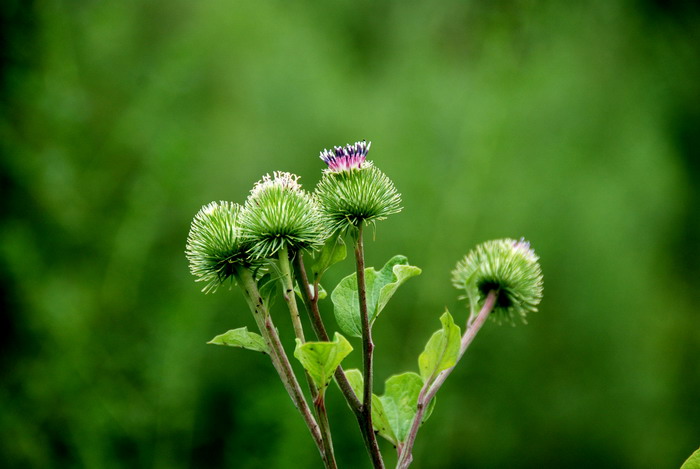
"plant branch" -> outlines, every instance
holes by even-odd
[[[295,406],[301,414],[324,461],[324,465],[328,468],[334,467],[329,464],[319,426],[314,418],[308,405],[280,341],[275,327],[259,292],[255,281],[249,269],[243,268],[237,268],[235,275],[244,293],[244,297],[248,303],[257,325],[270,351],[271,360]]]
[[[299,284],[307,311],[309,314],[313,328],[318,340],[325,341],[331,341],[322,319],[318,305],[318,283],[315,281],[313,286],[310,285],[308,277],[303,261],[303,257],[301,252],[299,252],[296,259],[296,264]],[[348,381],[342,366],[339,366],[335,371],[335,379],[341,391],[352,410],[356,415],[361,415],[361,403]],[[313,289],[313,298],[312,295],[312,287]]]
[[[281,273],[282,275],[280,279],[283,287],[283,296],[290,312],[296,338],[298,338],[302,343],[306,343],[304,335],[303,328],[300,318],[295,296],[294,289],[293,280],[290,269],[288,248],[285,246],[280,249],[278,254]]]
[[[443,371],[432,381],[426,381],[420,392],[417,403],[417,411],[412,423],[406,442],[398,448],[399,456],[396,469],[405,469],[409,467],[413,459],[412,450],[416,436],[422,422],[429,403],[454,369],[485,322],[494,307],[498,292],[492,289],[488,294],[481,309],[476,317],[471,314],[467,324],[467,328],[461,340],[459,353],[456,364]]]
[[[363,367],[364,389],[362,403],[362,408],[364,432],[374,467],[379,469],[384,467],[372,421],[373,364],[373,354],[374,346],[371,333],[371,326],[367,308],[365,276],[365,267],[363,237],[363,223],[359,223],[355,245],[355,250],[359,306],[361,318],[363,353]]]
[[[320,428],[323,438],[324,447],[329,465],[326,466],[330,469],[337,469],[337,464],[335,460],[330,427],[325,406],[325,397],[322,391],[314,400],[314,404],[318,419]]]
[[[312,326],[316,335],[319,340],[328,341],[329,337],[318,308],[318,283],[316,282],[311,286],[303,260],[303,253],[299,252],[296,258],[296,269],[297,277],[305,304],[311,320]]]
[[[377,461],[381,462],[381,455],[378,449],[378,445],[373,431],[368,435],[366,431],[368,427],[365,421],[365,415],[363,412],[362,403],[358,398],[348,380],[341,365],[335,371],[335,380],[357,420],[366,447],[373,463]],[[322,319],[318,305],[318,281],[315,280],[313,286],[310,285],[301,254],[300,252],[296,262],[297,278],[300,284],[300,288],[303,292],[304,303],[311,318],[311,322],[318,340],[329,341],[329,337]],[[374,467],[380,468],[384,465],[378,465]]]
[[[283,296],[289,310],[296,338],[300,340],[302,344],[306,342],[296,300],[289,260],[289,252],[286,246],[279,250],[279,262],[281,274],[280,280],[283,288]],[[310,376],[305,372],[306,378],[312,398],[315,400],[318,396],[319,391]]]
[[[279,262],[282,275],[281,280],[283,288],[283,297],[289,309],[296,337],[302,344],[306,342],[296,300],[294,289],[294,282],[291,271],[289,260],[289,252],[286,246],[279,250]],[[335,469],[337,467],[332,446],[332,439],[323,396],[308,373],[305,371],[305,375],[313,401],[315,405],[316,414],[319,421],[326,457],[327,467]],[[301,252],[296,254],[301,257]]]

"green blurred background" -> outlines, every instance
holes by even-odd
[[[673,0],[563,2],[526,0],[368,1],[115,1],[3,0],[2,5],[0,224],[0,461],[7,468],[320,468],[317,450],[264,355],[204,345],[215,334],[253,323],[237,290],[202,295],[189,273],[183,251],[191,218],[204,203],[221,199],[241,202],[260,175],[276,170],[294,171],[312,189],[323,167],[319,150],[365,138],[373,142],[370,156],[403,193],[404,211],[377,226],[376,239],[367,241],[368,264],[379,266],[399,252],[424,271],[399,292],[376,326],[378,392],[390,374],[417,367],[416,359],[446,305],[462,321],[467,315],[448,279],[451,268],[475,244],[494,237],[527,237],[540,255],[545,277],[545,301],[526,327],[487,325],[439,396],[437,408],[418,436],[416,468],[676,468],[700,443],[700,216],[700,17],[697,2]],[[342,468],[370,467],[352,416],[335,388],[328,403],[339,461]],[[291,350],[291,326],[279,304],[277,323]],[[329,272],[327,287],[353,270],[348,261]],[[388,464],[396,460],[391,447],[383,446]],[[347,361],[358,367],[357,351]]]

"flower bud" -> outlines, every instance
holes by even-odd
[[[291,251],[322,246],[327,234],[321,220],[317,204],[314,198],[301,188],[296,175],[284,172],[275,172],[272,177],[267,174],[254,186],[241,214],[240,223],[244,238],[250,242],[250,254],[256,258],[266,258],[276,254],[284,245]]]
[[[216,291],[219,286],[234,274],[235,266],[248,264],[248,258],[246,246],[240,235],[240,230],[237,224],[241,207],[237,204],[224,201],[219,202],[212,202],[201,209],[193,219],[187,240],[186,253],[191,273],[206,284],[202,291],[207,293]]]
[[[324,150],[319,157],[329,165],[316,188],[315,192],[320,204],[321,213],[331,232],[359,226],[363,222],[373,222],[384,219],[389,215],[397,213],[401,210],[401,198],[392,181],[369,161],[365,160],[371,144],[363,141],[343,147],[334,147],[333,151]]]
[[[473,310],[480,308],[489,292],[494,290],[497,296],[493,312],[497,321],[506,320],[513,323],[514,318],[520,317],[524,324],[527,313],[536,311],[542,297],[543,287],[543,279],[537,256],[524,239],[517,241],[510,239],[486,241],[474,249],[457,265],[452,274],[453,283],[456,288],[464,290]]]

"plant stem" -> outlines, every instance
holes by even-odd
[[[476,317],[470,316],[465,333],[462,337],[460,347],[460,351],[455,365],[443,371],[432,381],[427,381],[420,391],[417,403],[417,411],[412,423],[406,442],[398,448],[399,454],[396,469],[407,469],[410,465],[413,459],[412,450],[418,430],[423,420],[424,415],[430,402],[434,397],[437,392],[454,369],[485,322],[494,307],[498,292],[492,289],[488,294],[481,309]]]
[[[325,341],[330,341],[330,339],[322,319],[318,305],[318,283],[315,281],[313,286],[310,285],[306,270],[303,261],[302,253],[300,252],[296,258],[298,277],[300,288],[303,292],[304,302],[310,317],[313,328],[318,340]],[[357,414],[361,414],[361,403],[348,381],[342,366],[339,366],[335,372],[335,378],[338,385],[346,400],[353,411]],[[311,288],[313,288],[313,295],[312,293]]]
[[[283,288],[283,296],[289,310],[296,338],[302,343],[306,342],[296,300],[289,260],[289,249],[285,246],[279,250],[279,262],[281,274],[280,280]],[[308,373],[305,373],[306,378],[312,398],[315,399],[318,397],[318,390]]]
[[[355,416],[362,434],[364,442],[373,464],[377,461],[382,464],[374,466],[379,468],[384,467],[373,430],[368,435],[362,403],[358,398],[351,386],[341,365],[335,370],[335,379],[350,408]],[[311,322],[318,340],[329,341],[329,337],[322,319],[318,305],[318,282],[315,280],[313,286],[310,286],[308,276],[303,262],[303,258],[299,252],[296,264],[300,289],[304,292],[303,296],[306,308],[311,317]]]
[[[318,425],[312,414],[297,380],[290,363],[280,341],[275,327],[259,292],[255,281],[249,269],[245,268],[238,268],[235,275],[244,293],[245,298],[248,303],[257,325],[270,351],[271,360],[295,406],[301,414],[323,459],[325,467],[330,468],[336,467],[330,464],[325,450],[322,436]]]
[[[279,252],[279,262],[282,275],[281,281],[283,286],[283,296],[290,312],[296,338],[305,343],[305,338],[296,301],[294,289],[294,284],[289,261],[289,253],[288,249],[285,245]],[[337,467],[332,446],[332,439],[326,410],[322,395],[309,374],[305,372],[305,376],[308,384],[311,395],[315,405],[316,414],[319,421],[326,457],[327,467],[335,469]],[[296,254],[300,256],[301,252]]]
[[[314,400],[314,404],[318,418],[320,428],[323,438],[324,447],[326,454],[329,469],[337,469],[337,464],[335,460],[330,427],[326,410],[324,393],[320,393]]]
[[[294,291],[293,280],[290,269],[288,248],[285,246],[279,250],[279,263],[282,276],[280,280],[281,280],[283,288],[283,296],[290,312],[296,338],[298,338],[303,343],[305,342],[304,333],[297,306]]]
[[[276,329],[272,323],[271,318],[268,316],[265,323],[265,328],[267,332],[272,338],[272,343],[276,353],[280,356],[280,361],[288,379],[293,380],[293,391],[294,395],[293,399],[296,399],[303,403],[303,407],[302,415],[305,420],[310,419],[316,424],[304,397],[301,389],[280,341]],[[337,467],[332,448],[329,443],[330,435],[326,438],[323,433],[324,427],[319,427],[317,424],[315,428],[316,432],[313,435],[322,457],[326,469],[337,469]],[[325,428],[328,429],[327,421],[327,417],[318,415],[319,421],[325,420],[326,425]]]
[[[367,307],[365,276],[365,268],[363,238],[363,222],[359,223],[355,248],[359,306],[361,318],[363,353],[363,366],[364,388],[362,403],[362,408],[364,431],[373,465],[377,468],[383,468],[384,466],[377,440],[373,427],[372,416],[373,366],[373,353],[374,345],[372,341],[371,328]]]

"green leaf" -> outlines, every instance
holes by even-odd
[[[372,398],[372,421],[374,429],[384,438],[391,442],[395,447],[397,444],[397,439],[390,425],[380,397],[373,393]],[[363,395],[364,385],[363,376],[360,370],[355,369],[345,370],[346,377],[358,398],[363,403]]]
[[[410,278],[420,274],[422,269],[409,265],[406,256],[397,255],[392,258],[378,271],[371,267],[365,269],[365,278],[367,305],[370,322],[374,321],[401,284]],[[357,291],[357,277],[355,272],[341,280],[331,294],[331,299],[334,305],[334,311],[338,324],[346,334],[356,337],[361,337],[361,319],[359,309],[359,299]]]
[[[349,383],[359,400],[362,402],[363,398],[363,391],[364,387],[363,376],[361,371],[357,369],[349,369],[344,371]]]
[[[390,377],[386,382],[384,395],[380,396],[380,399],[389,424],[399,443],[405,442],[413,420],[417,411],[417,400],[424,382],[418,374],[411,372],[407,372],[402,374]],[[430,414],[426,410],[426,416],[423,420],[425,421]]]
[[[312,278],[316,281],[318,281],[326,270],[333,265],[345,259],[347,255],[347,249],[342,237],[336,235],[329,238],[314,261],[311,267]]]
[[[399,287],[407,280],[413,277],[420,275],[422,271],[420,268],[413,266],[407,264],[407,259],[402,256],[397,256],[393,259],[400,257],[403,259],[402,263],[393,265],[391,271],[391,281],[380,287],[376,310],[371,318],[373,322],[383,309]],[[382,272],[386,269],[386,265],[382,270]],[[390,280],[388,276],[386,280]]]
[[[373,426],[379,435],[391,442],[393,446],[398,446],[398,441],[390,424],[389,419],[384,408],[383,402],[380,397],[373,393],[372,398],[372,414]]]
[[[274,279],[270,273],[265,273],[257,282],[260,295],[268,306],[268,307],[272,304],[271,301],[275,298],[275,294],[277,290],[279,283],[276,279]]]
[[[301,363],[321,392],[325,391],[336,369],[342,361],[353,349],[349,342],[343,336],[336,332],[334,338],[334,342],[309,342],[303,343],[298,339],[296,339],[296,347],[294,355]]]
[[[361,337],[361,323],[359,309],[359,299],[358,299],[356,278],[355,274],[351,274],[340,281],[331,294],[331,299],[334,306],[334,313],[340,329],[346,334],[355,337]]]
[[[262,336],[258,334],[248,331],[246,326],[238,329],[230,330],[224,334],[218,335],[208,342],[208,344],[221,345],[244,348],[255,351],[263,352],[269,354],[269,350]]]
[[[700,448],[694,452],[684,463],[681,467],[681,469],[700,469]]]
[[[444,370],[454,366],[458,360],[461,342],[461,332],[460,327],[455,324],[450,313],[447,310],[441,317],[442,329],[434,333],[427,343],[424,350],[420,355],[418,360],[421,378],[426,382],[432,381],[437,374]]]

